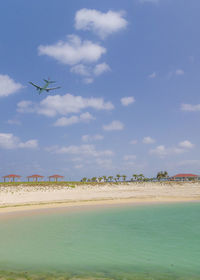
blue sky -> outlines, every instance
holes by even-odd
[[[79,0],[75,1],[55,0],[32,1],[18,0],[1,1],[0,19],[0,177],[9,173],[15,173],[25,176],[37,173],[46,176],[56,173],[63,175],[68,179],[106,175],[143,173],[147,176],[155,176],[158,171],[167,170],[170,175],[181,172],[199,173],[200,163],[199,143],[200,91],[200,43],[199,32],[200,20],[199,16],[200,2],[196,0],[189,1],[175,0],[123,0],[115,1]],[[49,77],[62,87],[54,92],[39,94],[28,82],[44,85],[42,80]]]

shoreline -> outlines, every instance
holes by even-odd
[[[140,198],[136,198],[116,199],[112,199],[90,200],[68,201],[57,201],[37,203],[22,204],[6,205],[0,206],[0,217],[4,214],[10,214],[20,212],[18,213],[26,212],[30,212],[44,210],[48,211],[49,210],[61,210],[69,208],[91,208],[103,206],[118,206],[122,205],[123,206],[127,205],[131,206],[159,204],[171,204],[175,203],[194,202],[200,202],[200,197],[196,198],[192,197],[187,197],[183,198],[177,197],[160,197],[148,198],[142,197]]]
[[[171,184],[163,183],[160,184],[156,183],[142,183],[138,184],[134,183],[126,183],[117,185],[115,184],[108,184],[103,184],[90,185],[84,184],[82,185],[78,184],[72,188],[60,185],[52,187],[48,186],[38,186],[40,185],[32,186],[0,186],[0,214],[7,213],[51,209],[78,207],[92,207],[106,205],[110,206],[117,205],[133,205],[159,203],[199,202],[200,200],[200,183],[169,183]]]

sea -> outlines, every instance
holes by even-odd
[[[138,279],[151,280],[166,279],[191,280],[200,279],[200,202],[188,202],[186,203],[154,204],[144,205],[117,205],[109,206],[103,205],[96,207],[83,207],[62,208],[62,210],[40,211],[33,211],[29,214],[12,215],[7,217],[0,215],[0,279],[61,279],[124,279]]]

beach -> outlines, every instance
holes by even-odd
[[[108,183],[86,184],[74,184],[73,187],[69,184],[57,184],[47,185],[43,184],[29,185],[25,183],[17,185],[7,185],[2,184],[0,187],[0,213],[33,209],[51,208],[73,206],[90,205],[136,203],[151,203],[195,201],[200,201],[200,182],[139,182],[141,183],[132,182],[130,183]]]

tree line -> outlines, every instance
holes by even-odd
[[[103,176],[88,178],[86,177],[82,178],[81,182],[126,182],[128,176],[126,175],[122,175],[118,174],[115,176]],[[155,178],[148,178],[143,175],[145,174],[133,174],[131,178],[127,181],[135,182],[134,181],[140,182],[143,181],[152,181],[156,179],[159,181],[163,179],[165,179],[169,178],[168,173],[167,171],[161,171],[159,172],[158,172]]]

